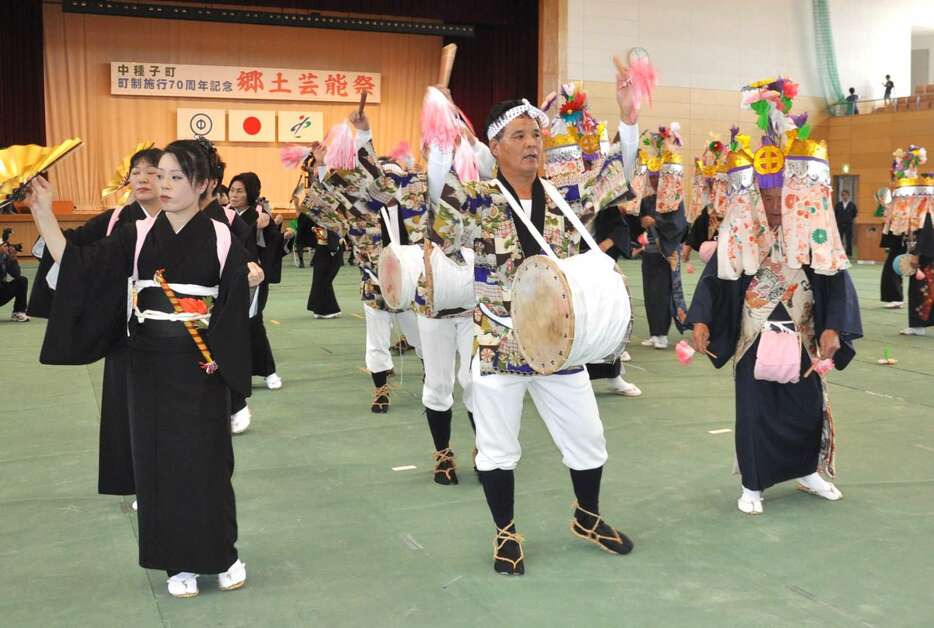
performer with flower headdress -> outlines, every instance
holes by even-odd
[[[198,574],[217,574],[221,590],[237,589],[245,584],[246,572],[236,550],[237,526],[232,478],[234,463],[229,416],[231,390],[246,394],[250,389],[249,288],[262,280],[248,270],[246,254],[225,223],[211,220],[199,207],[208,192],[212,175],[210,154],[198,141],[182,140],[168,144],[160,157],[158,181],[162,211],[155,216],[124,225],[102,240],[81,247],[64,238],[52,209],[52,187],[41,177],[33,181],[28,202],[35,222],[60,270],[40,359],[45,364],[88,364],[111,352],[125,338],[128,346],[126,374],[139,528],[139,563],[143,568],[167,570],[169,593],[179,598],[198,595]],[[132,314],[127,322],[127,281],[132,284]]]
[[[830,194],[830,173],[825,143],[810,140],[806,116],[788,116],[798,86],[785,78],[757,82],[743,89],[743,103],[758,114],[758,126],[765,134],[760,148],[752,153],[748,138],[734,129],[727,158],[729,185],[717,251],[698,282],[688,315],[697,351],[707,351],[717,369],[734,358],[736,397],[736,454],[742,479],[742,493],[737,503],[740,512],[762,514],[764,490],[777,483],[796,478],[800,490],[831,500],[841,499],[842,493],[820,473],[833,477],[835,452],[834,425],[824,374],[833,367],[844,369],[854,356],[853,341],[863,335],[857,295],[847,271],[849,263],[837,231]]]
[[[718,202],[718,195],[722,196],[721,180],[725,180],[726,172],[724,168],[727,146],[712,133],[712,139],[707,143],[701,158],[695,160],[695,167],[691,201],[687,217],[691,224],[682,249],[682,260],[688,272],[694,272],[689,260],[692,249],[700,252],[704,243],[711,243],[707,248],[712,248],[722,217],[722,202]],[[710,258],[701,253],[701,257],[705,263]]]
[[[99,458],[98,493],[112,495],[131,495],[136,492],[132,462],[126,376],[128,350],[125,333],[105,356],[99,434]],[[153,147],[152,141],[139,144],[131,154],[120,163],[112,181],[102,192],[102,200],[113,199],[127,201],[126,193],[132,194],[132,202],[97,214],[80,227],[65,231],[66,240],[77,246],[86,246],[105,239],[121,227],[146,218],[154,218],[161,210],[161,202],[159,198],[158,165],[163,151]],[[59,270],[59,266],[41,239],[38,252],[40,262],[30,298],[29,314],[48,319],[52,307]]]
[[[643,292],[650,337],[642,342],[642,346],[664,349],[669,345],[667,335],[673,319],[679,332],[684,330],[683,323],[686,310],[681,282],[681,247],[687,228],[683,198],[683,166],[680,151],[682,144],[679,124],[673,121],[669,127],[659,127],[658,131],[643,133],[640,158],[647,166],[647,180],[640,204],[640,225],[645,231],[642,261]]]
[[[605,123],[597,121],[590,111],[588,96],[580,86],[573,82],[561,86],[559,95],[553,99],[553,94],[543,103],[542,110],[547,113],[554,102],[559,101],[558,116],[553,118],[544,138],[545,158],[545,177],[555,185],[566,186],[577,180],[582,172],[586,172],[601,164],[606,158],[610,146]],[[593,235],[601,250],[616,261],[621,257],[632,258],[631,230],[623,211],[602,211],[597,213],[592,224]],[[626,370],[622,363],[629,360],[629,352],[625,353],[611,362],[590,363],[586,367],[591,381],[606,379],[610,393],[627,397],[641,396],[642,392],[638,386],[624,379]]]
[[[576,501],[571,522],[572,533],[614,554],[627,554],[633,547],[631,540],[603,520],[599,508],[599,489],[607,452],[599,411],[586,370],[580,365],[548,375],[537,373],[524,356],[511,323],[512,286],[520,263],[547,250],[563,258],[577,254],[581,235],[572,225],[577,221],[590,222],[598,211],[619,211],[617,205],[627,191],[626,171],[632,172],[638,140],[637,85],[643,85],[644,73],[636,81],[629,69],[618,62],[618,101],[620,109],[620,145],[614,145],[587,170],[583,164],[556,163],[566,179],[550,182],[537,176],[544,152],[543,137],[551,125],[545,113],[524,99],[502,101],[492,108],[485,127],[490,149],[497,162],[497,177],[489,181],[463,182],[449,176],[453,155],[432,153],[428,176],[434,214],[428,237],[448,255],[466,246],[474,250],[474,284],[478,305],[474,312],[476,352],[472,362],[473,391],[478,450],[476,463],[496,529],[494,541],[494,571],[504,574],[524,574],[523,538],[518,534],[514,519],[514,471],[522,454],[518,438],[524,397],[528,391],[570,470]]]
[[[889,246],[889,254],[885,262],[898,276],[909,276],[908,327],[901,331],[901,335],[925,335],[927,327],[934,325],[934,223],[934,173],[923,173],[920,168],[927,162],[926,149],[912,144],[907,150],[897,149],[893,154],[892,177],[894,186],[891,202],[887,208],[883,230],[883,245]]]

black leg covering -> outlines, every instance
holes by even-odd
[[[495,523],[499,528],[503,529],[513,521],[514,515],[514,471],[510,470],[495,469],[490,471],[480,471],[479,473],[488,505]]]
[[[441,451],[447,449],[450,444],[452,416],[452,410],[440,411],[433,410],[426,407],[426,413],[429,427],[436,451]]]
[[[570,473],[574,491],[581,508],[593,513],[599,513],[599,493],[602,476],[603,466],[594,469],[584,470],[575,470],[571,469]]]
[[[371,373],[372,379],[375,387],[379,388],[385,385],[387,382],[389,371],[381,371],[383,372]]]

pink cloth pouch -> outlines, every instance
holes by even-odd
[[[780,383],[797,383],[800,377],[801,361],[801,344],[798,334],[781,325],[767,322],[767,327],[761,332],[758,345],[754,370],[755,379]]]

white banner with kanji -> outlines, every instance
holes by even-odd
[[[358,102],[362,91],[368,91],[367,103],[379,103],[381,98],[381,73],[335,70],[266,68],[247,66],[216,66],[116,61],[111,63],[111,94],[118,95],[273,100],[294,101]]]

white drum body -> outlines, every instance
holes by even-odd
[[[536,372],[548,375],[570,367],[592,363],[614,361],[625,349],[631,333],[632,321],[631,301],[622,276],[616,269],[614,260],[598,250],[558,260],[542,255],[527,258],[517,270],[512,287],[511,313],[514,332],[523,356]]]
[[[379,258],[377,268],[380,290],[384,300],[390,308],[398,310],[406,310],[410,308],[415,299],[417,285],[419,278],[424,271],[423,248],[417,245],[406,245],[390,244],[382,249]]]
[[[432,304],[434,311],[439,311],[459,309],[471,309],[475,307],[476,301],[474,286],[474,250],[462,247],[461,251],[466,263],[462,265],[444,255],[440,248],[436,246],[432,246],[430,261],[432,275],[431,279],[432,295],[433,299]]]

